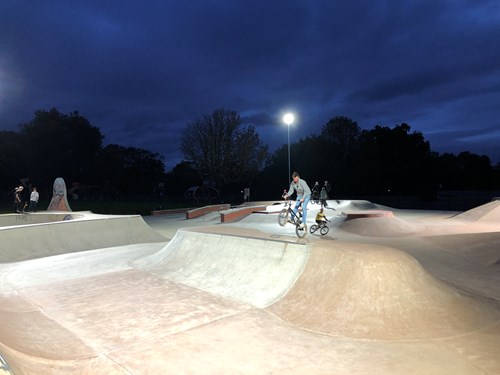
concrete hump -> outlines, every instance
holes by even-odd
[[[344,221],[340,228],[348,232],[362,236],[381,237],[394,237],[411,235],[423,231],[426,227],[416,224],[410,223],[396,217],[391,217],[381,216],[379,217],[362,217]]]
[[[493,201],[472,209],[460,214],[455,216],[454,218],[462,220],[483,222],[488,223],[500,223],[500,201],[498,200]]]
[[[265,307],[283,296],[295,282],[302,271],[307,261],[309,253],[307,245],[286,242],[267,239],[212,233],[205,233],[186,230],[179,230],[174,237],[163,250],[133,264],[163,278],[181,283],[190,286],[227,298],[259,307]]]
[[[379,207],[378,205],[366,200],[347,200],[342,202],[343,209],[363,210],[374,209],[378,209]]]
[[[383,246],[356,244],[335,244],[327,247],[312,245],[309,261],[304,271],[288,294],[281,300],[268,308],[273,314],[294,325],[306,329],[327,334],[363,339],[396,340],[415,340],[439,338],[457,335],[487,327],[500,319],[500,307],[497,301],[470,296],[448,285],[429,274],[416,259],[400,250]]]

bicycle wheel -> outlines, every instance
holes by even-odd
[[[321,228],[320,231],[321,235],[326,235],[329,231],[329,227],[327,226],[325,226]]]
[[[287,223],[288,219],[289,213],[288,209],[284,209],[279,213],[278,217],[278,221],[279,225],[283,227]]]
[[[300,227],[300,225],[296,225],[296,235],[300,238],[304,238],[306,236],[307,232],[307,226],[305,223],[303,227]]]
[[[318,226],[317,224],[313,224],[310,228],[310,233],[312,234],[316,231],[318,230]]]

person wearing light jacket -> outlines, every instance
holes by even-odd
[[[296,215],[300,206],[302,206],[302,221],[300,225],[302,228],[306,222],[307,218],[307,206],[310,200],[311,194],[311,190],[305,180],[301,179],[298,172],[294,172],[292,175],[292,181],[288,192],[282,196],[287,200],[294,192],[297,194],[296,198],[296,202],[295,206],[293,210]]]

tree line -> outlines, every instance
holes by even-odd
[[[68,189],[77,190],[77,194],[81,197],[97,195],[101,197],[105,195],[110,197],[128,194],[149,193],[159,181],[163,181],[165,176],[165,165],[162,156],[143,149],[122,146],[114,144],[103,146],[103,137],[100,130],[77,112],[62,114],[56,108],[48,110],[38,110],[30,122],[19,125],[20,131],[0,131],[0,163],[1,189],[5,192],[21,182],[27,185],[35,185],[51,193],[53,181],[58,177],[63,177]]]
[[[356,122],[344,116],[335,116],[324,125],[318,135],[313,134],[292,144],[290,149],[291,169],[298,172],[312,185],[317,181],[322,185],[327,180],[334,187],[334,195],[346,197],[381,195],[417,196],[425,200],[435,199],[439,191],[462,190],[498,190],[500,186],[500,167],[492,165],[489,157],[464,151],[457,155],[449,153],[440,154],[433,151],[422,133],[413,131],[408,124],[403,123],[390,128],[379,124],[368,130],[362,130]],[[240,133],[235,132],[241,122],[237,113],[222,108],[188,126],[184,132],[181,148],[188,162],[177,170],[185,176],[191,167],[200,174],[205,173],[213,177],[230,174],[231,167],[240,170],[240,178],[224,180],[225,191],[236,193],[243,187],[250,187],[254,199],[275,199],[289,185],[288,166],[288,145],[284,144],[271,154],[250,125]],[[242,148],[241,145],[250,145],[252,152]],[[240,138],[237,142],[232,135],[237,133]],[[206,162],[214,159],[211,163],[211,169]]]
[[[109,197],[122,197],[128,194],[155,194],[161,186],[166,186],[165,194],[180,195],[191,185],[211,184],[221,191],[225,200],[238,196],[243,188],[251,187],[252,199],[275,199],[288,185],[288,145],[284,144],[272,153],[252,125],[245,126],[236,111],[220,108],[186,125],[182,133],[180,149],[185,160],[166,173],[163,156],[143,149],[122,146],[114,144],[103,146],[103,136],[99,130],[77,112],[63,114],[54,108],[47,110],[37,110],[32,121],[20,125],[20,132],[0,131],[0,164],[1,188],[5,191],[17,184],[22,177],[32,184],[51,188],[55,177],[63,177],[70,188],[76,182],[81,195],[104,194]],[[362,130],[355,121],[341,115],[330,119],[321,129],[320,134],[314,134],[291,144],[291,170],[300,172],[310,185],[327,180],[333,185],[335,195],[342,196],[385,195],[416,195],[426,199],[433,199],[439,190],[497,190],[500,185],[500,166],[493,166],[486,155],[478,155],[465,151],[457,155],[434,152],[422,133],[413,131],[408,124],[402,123],[391,128],[379,125],[367,130]]]
[[[319,135],[312,135],[301,140],[291,146],[291,156],[293,168],[302,171],[300,175],[307,175],[310,182],[328,180],[334,188],[335,194],[340,196],[393,195],[409,195],[418,196],[424,199],[434,199],[439,191],[448,190],[494,190],[500,188],[500,170],[498,165],[494,168],[488,156],[481,156],[465,151],[457,155],[446,153],[442,154],[432,151],[430,144],[420,132],[411,131],[411,127],[406,122],[390,128],[385,126],[377,125],[368,130],[362,130],[356,122],[344,116],[337,116],[332,118],[323,126]],[[283,145],[272,157],[263,173],[269,177],[285,169],[287,147]]]

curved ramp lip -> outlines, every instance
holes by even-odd
[[[0,264],[15,262],[61,254],[143,243],[167,242],[166,238],[146,224],[143,218],[139,215],[102,215],[88,214],[81,218],[69,220],[63,220],[68,214],[67,212],[60,216],[61,220],[52,222],[27,225],[13,226],[0,228]]]
[[[256,236],[231,235],[192,228],[188,230],[179,230],[171,241],[161,250],[134,263],[134,267],[144,269],[160,277],[212,293],[219,296],[261,308],[268,306],[281,298],[293,285],[302,272],[309,256],[309,248],[307,244]]]

